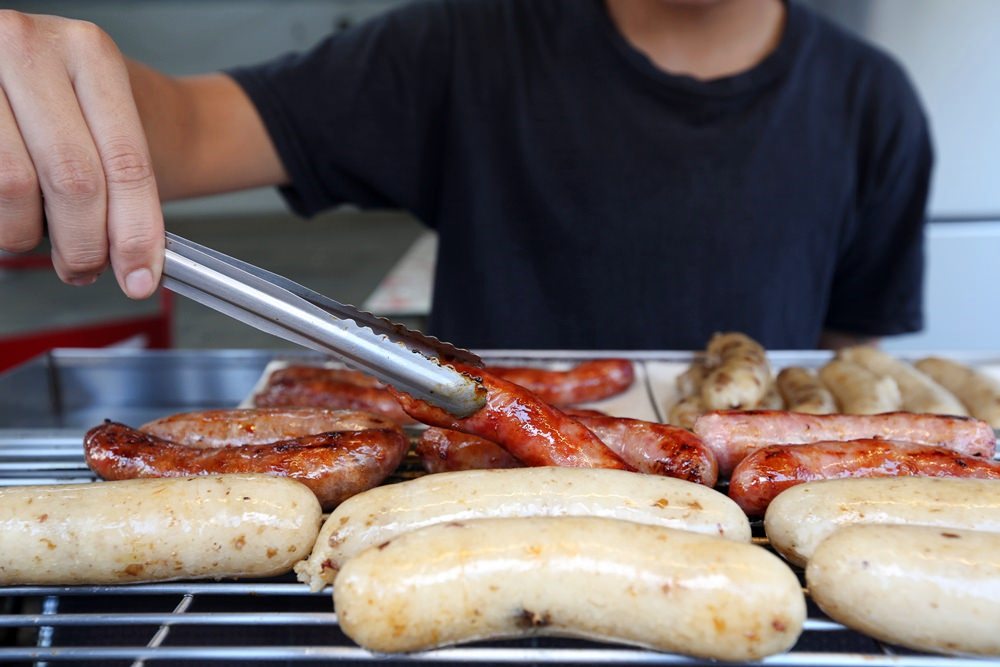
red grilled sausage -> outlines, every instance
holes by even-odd
[[[587,427],[628,464],[640,472],[678,478],[711,486],[717,481],[717,469],[714,456],[693,434],[686,430],[633,419],[588,415],[573,415],[575,419]],[[521,467],[521,463],[499,445],[479,437],[447,429],[428,428],[415,449],[427,472]]]
[[[551,466],[632,469],[607,447],[591,432],[581,424],[557,409],[549,405],[524,388],[496,377],[486,371],[454,362],[453,367],[462,372],[480,379],[487,392],[486,405],[471,416],[459,419],[436,407],[390,388],[393,393],[411,416],[429,425],[457,430],[479,436],[499,444],[524,464],[530,466]]]
[[[897,412],[872,415],[848,415],[838,414],[816,415],[779,411],[760,410],[756,411],[719,411],[707,413],[698,418],[693,429],[714,452],[718,461],[720,474],[727,475],[745,457],[757,449],[773,444],[800,444],[824,441],[844,441],[871,438],[905,441],[945,447],[969,456],[992,458],[995,450],[995,437],[992,428],[985,422],[971,418]]]
[[[547,403],[559,407],[604,399],[621,393],[628,389],[634,381],[634,371],[632,362],[626,359],[602,359],[583,362],[566,371],[560,371],[527,367],[490,367],[486,369],[490,374],[526,388]]]
[[[372,429],[397,429],[397,423],[384,417],[365,412],[306,407],[302,408],[270,408],[210,410],[175,414],[152,421],[139,427],[141,431],[172,442],[192,447],[219,447],[241,445],[258,445],[331,431],[356,431]]]
[[[103,479],[110,480],[231,473],[264,473],[293,478],[308,486],[316,495],[324,510],[329,510],[350,496],[378,485],[399,466],[408,448],[408,440],[398,426],[357,431],[333,431],[262,444],[215,447],[193,447],[168,441],[118,423],[107,422],[90,430],[83,441],[87,465]]]
[[[907,476],[942,477],[965,477],[1000,480],[1000,466],[983,458],[961,454],[947,448],[881,439],[865,439],[846,442],[825,442],[797,445],[773,445],[756,451],[737,465],[730,480],[729,495],[751,517],[763,515],[770,502],[783,490],[804,482],[852,477],[884,477]]]
[[[366,411],[384,416],[400,424],[411,424],[415,421],[405,412],[383,383],[359,371],[311,366],[290,366],[276,371],[269,376],[266,386],[253,398],[256,407],[266,407],[307,406]]]
[[[415,451],[424,469],[430,473],[482,469],[511,468],[523,467],[521,462],[497,444],[476,436],[449,429],[431,427],[425,430],[415,447]]]
[[[672,426],[635,419],[596,415],[578,414],[573,417],[598,436],[605,445],[620,456],[627,463],[640,472],[677,478],[714,487],[719,475],[715,456],[699,437],[687,430]]]

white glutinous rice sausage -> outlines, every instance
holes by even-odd
[[[766,393],[772,381],[770,366],[764,348],[750,337],[740,333],[718,333],[711,338],[706,349],[706,362],[711,370],[702,383],[701,394],[706,407],[711,410],[724,409],[747,409],[758,405]]]
[[[477,640],[538,635],[570,636],[627,643],[665,651],[723,660],[751,660],[788,650],[800,635],[806,606],[797,576],[777,557],[760,547],[706,535],[619,520],[588,517],[537,517],[450,522],[407,533],[357,555],[344,566],[334,587],[334,603],[342,630],[361,646],[378,652],[406,652]]]
[[[897,381],[891,377],[878,375],[862,365],[841,359],[833,359],[819,370],[820,380],[834,396],[841,412],[849,414],[860,414],[865,415],[896,411],[902,409],[903,401]]]
[[[700,532],[749,543],[751,536],[749,521],[740,508],[723,494],[702,485],[673,478],[616,470],[548,467],[462,471],[428,475],[410,481],[378,487],[348,499],[332,513],[322,527],[312,554],[295,568],[300,580],[317,590],[332,582],[343,563],[364,549],[385,542],[398,534],[438,523],[488,518],[540,516],[597,516]]]
[[[955,395],[968,409],[973,416],[989,423],[994,428],[1000,428],[1000,383],[988,376],[968,366],[951,360],[933,357],[929,357],[916,362],[916,367]]]
[[[983,479],[961,479],[914,477],[890,477],[865,479],[842,479],[812,482],[792,487],[779,494],[768,507],[764,521],[765,530],[771,545],[788,560],[797,565],[804,566],[820,542],[840,527],[856,524],[890,524],[921,525],[978,530],[1000,533],[1000,481]]]
[[[0,585],[123,584],[180,579],[272,576],[289,571],[293,564],[305,556],[314,542],[322,516],[317,499],[307,487],[290,479],[261,475],[228,475],[162,479],[147,479],[81,484],[0,488]]]
[[[863,366],[875,374],[893,378],[896,382],[900,391],[902,400],[902,409],[909,412],[939,414],[958,416],[967,416],[968,412],[959,400],[949,391],[909,363],[902,361],[883,351],[867,346],[858,346],[843,349],[838,352],[838,358]]]
[[[882,641],[918,650],[953,654],[1000,655],[1000,534],[938,527],[890,525],[855,525],[837,530],[819,545],[806,570],[807,585],[814,601],[833,619]]]

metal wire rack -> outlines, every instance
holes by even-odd
[[[339,631],[329,590],[313,593],[290,577],[259,581],[185,582],[119,586],[21,586],[0,588],[0,600],[5,612],[0,618],[0,662],[94,664],[198,663],[247,661],[276,664],[315,662],[343,664],[382,663],[465,664],[593,664],[690,665],[703,663],[696,659],[626,647],[568,639],[544,638],[474,644],[400,656],[376,655],[358,647]],[[812,605],[803,635],[792,652],[763,659],[762,664],[793,666],[901,665],[919,667],[1000,665],[1000,661],[989,661],[918,654],[891,647],[834,623]],[[48,484],[93,481],[94,477],[85,464],[78,430],[0,430],[0,485]],[[400,479],[417,474],[411,464],[404,464]]]

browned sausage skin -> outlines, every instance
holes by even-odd
[[[796,445],[772,445],[756,451],[738,464],[730,480],[729,495],[751,517],[763,515],[770,502],[782,491],[792,486],[811,481],[856,477],[893,477],[897,476],[962,477],[1000,480],[1000,466],[984,458],[964,455],[947,448],[881,439],[863,439],[846,442],[824,442]]]
[[[411,424],[415,421],[406,414],[384,384],[360,371],[312,366],[290,366],[276,371],[269,376],[266,386],[253,398],[256,407],[282,407],[299,406],[366,411],[384,416],[400,424]]]
[[[869,438],[880,438],[946,447],[960,453],[989,459],[994,456],[996,438],[989,424],[971,418],[897,412],[869,415],[848,415],[840,414],[814,415],[780,411],[753,410],[749,411],[717,411],[704,414],[695,422],[694,431],[715,452],[721,475],[729,474],[740,461],[755,450],[773,444],[801,444],[824,441],[845,441]]]
[[[449,429],[430,427],[424,431],[415,447],[415,451],[424,469],[430,473],[485,469],[516,468],[522,467],[521,462],[497,444],[477,436]]]
[[[398,467],[408,448],[408,440],[398,426],[357,431],[336,431],[298,437],[270,443],[227,447],[193,447],[168,441],[118,423],[108,422],[90,430],[83,441],[87,465],[104,480],[234,473],[262,473],[293,478],[309,487],[316,495],[325,511],[331,509],[348,497],[379,484]]]
[[[524,388],[496,377],[483,370],[453,362],[456,369],[481,381],[487,392],[486,405],[469,417],[459,419],[438,408],[390,388],[393,393],[411,416],[429,425],[456,430],[476,435],[499,444],[520,461],[529,466],[552,466],[631,469],[624,461],[607,447],[588,429],[559,410],[549,405]]]
[[[583,362],[568,370],[562,371],[525,367],[513,367],[491,366],[486,369],[490,374],[526,388],[547,403],[560,407],[586,402],[602,400],[621,393],[628,389],[634,382],[634,369],[631,361],[624,359],[601,359]]]
[[[397,429],[396,422],[374,414],[358,411],[307,407],[296,408],[225,409],[180,413],[158,419],[140,426],[139,430],[166,440],[191,447],[215,447],[266,444],[313,434],[335,431],[355,431],[371,429]]]
[[[683,429],[632,419],[590,414],[576,414],[574,410],[573,418],[584,425],[627,463],[640,472],[677,478],[711,486],[717,481],[717,468],[713,454],[695,435]],[[416,449],[424,467],[429,472],[520,467],[521,463],[499,445],[479,437],[447,429],[429,428],[423,435]]]

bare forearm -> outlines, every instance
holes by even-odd
[[[881,339],[879,337],[865,336],[845,332],[830,330],[825,330],[821,333],[818,347],[821,349],[837,350],[848,347],[863,345],[874,347],[878,347]]]
[[[253,105],[236,83],[226,75],[218,74],[179,78],[169,77],[137,62],[127,61],[129,76],[151,153],[161,200],[169,200],[285,183],[287,178],[275,150]]]

